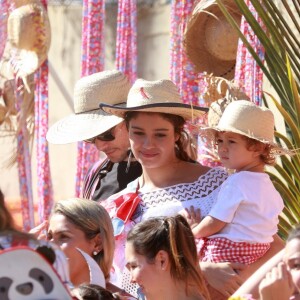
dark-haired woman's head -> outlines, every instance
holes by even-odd
[[[178,214],[176,217],[159,217],[149,219],[135,225],[127,235],[126,248],[125,254],[127,263],[126,265],[130,272],[132,282],[142,285],[145,293],[154,293],[160,289],[163,283],[162,278],[170,277],[175,283],[184,284],[187,295],[189,294],[207,296],[207,292],[198,262],[197,250],[192,232],[185,218]]]
[[[184,161],[196,161],[196,154],[193,147],[192,138],[187,133],[184,128],[185,122],[184,118],[177,115],[164,113],[142,112],[135,111],[133,112],[126,112],[125,119],[129,133],[131,148],[137,160],[139,160],[142,165],[149,164],[151,157],[160,159],[159,154],[166,154],[166,159],[165,157],[162,163],[166,161],[167,157],[169,160],[178,159]]]

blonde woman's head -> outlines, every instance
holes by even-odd
[[[63,215],[80,230],[83,232],[88,241],[96,237],[94,236],[100,235],[102,248],[100,252],[95,255],[93,253],[93,257],[99,265],[103,272],[106,279],[108,279],[112,264],[114,252],[114,240],[112,224],[109,215],[103,206],[100,205],[93,201],[79,198],[72,198],[59,201],[54,205],[53,214],[59,214]]]

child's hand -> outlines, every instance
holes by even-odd
[[[201,219],[201,212],[199,208],[197,209],[196,209],[192,206],[188,209],[189,208],[185,208],[185,209],[180,211],[179,214],[180,214],[184,217],[185,217],[187,221],[191,228],[193,228],[200,223]]]
[[[276,300],[289,299],[292,294],[293,294],[294,290],[294,286],[292,280],[291,275],[287,269],[286,265],[282,262],[281,262],[269,272],[267,273],[265,277],[261,282],[259,286],[260,300]]]

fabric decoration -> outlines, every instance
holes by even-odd
[[[170,76],[172,81],[179,87],[179,91],[182,97],[184,103],[199,105],[199,93],[202,89],[202,84],[201,79],[203,78],[202,73],[197,74],[193,70],[193,65],[187,57],[184,50],[183,45],[183,38],[185,30],[188,17],[191,15],[194,6],[195,0],[188,0],[184,1],[176,0],[172,1],[171,14],[171,59]]]
[[[140,201],[140,197],[138,195],[137,191],[134,193],[129,193],[121,196],[114,200],[114,202],[116,206],[116,211],[115,216],[112,220],[113,227],[114,231],[114,236],[119,236],[123,231],[125,227],[126,222],[131,219],[131,218],[135,211]]]
[[[49,218],[53,204],[53,195],[52,184],[49,161],[49,153],[48,144],[46,139],[46,135],[48,128],[48,61],[45,61],[35,75],[35,80],[36,84],[35,91],[35,130],[37,161],[37,187],[38,207],[39,223],[40,223]]]
[[[53,204],[53,195],[52,184],[49,161],[49,155],[48,144],[45,137],[48,129],[48,61],[46,60],[35,74],[35,80],[36,84],[35,89],[35,130],[37,161],[37,187],[38,207],[39,223],[40,223],[49,218]],[[42,3],[47,10],[47,0],[42,1]]]
[[[260,105],[262,104],[262,94],[263,72],[247,49],[243,43],[241,39],[239,39],[238,45],[236,65],[235,74],[235,80],[240,87],[244,89],[244,91],[255,104]],[[263,47],[258,38],[254,33],[251,27],[246,20],[244,16],[242,16],[241,24],[240,29],[247,39],[251,46],[255,51],[261,60],[264,61],[264,56],[265,52]],[[246,4],[261,27],[265,29],[265,26],[262,21],[252,4],[250,0],[245,0],[245,4]]]
[[[82,32],[82,53],[81,62],[82,66],[81,71],[81,77],[105,70],[104,69],[104,36],[105,14],[105,0],[84,0],[83,3]],[[76,180],[75,193],[76,197],[79,197],[81,193],[81,188],[86,174],[89,168],[94,162],[98,160],[99,156],[98,152],[95,146],[84,142],[79,142],[77,149],[77,163]]]
[[[139,186],[136,179],[131,185],[131,187],[136,183],[136,187],[134,187],[127,193],[122,195],[115,199],[106,200],[101,203],[109,213],[111,217],[114,231],[114,236],[116,237],[120,236],[123,232],[125,228],[125,224],[129,221],[135,212],[140,201],[141,200],[138,194]]]
[[[137,77],[137,0],[119,0],[118,5],[117,29],[116,48],[116,68],[121,71],[127,76],[131,83],[134,83]]]

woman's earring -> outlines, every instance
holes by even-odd
[[[99,253],[97,251],[93,251],[93,255],[95,256]]]
[[[126,169],[126,173],[128,173],[130,167],[131,161],[133,155],[131,149],[129,151],[127,164]]]

